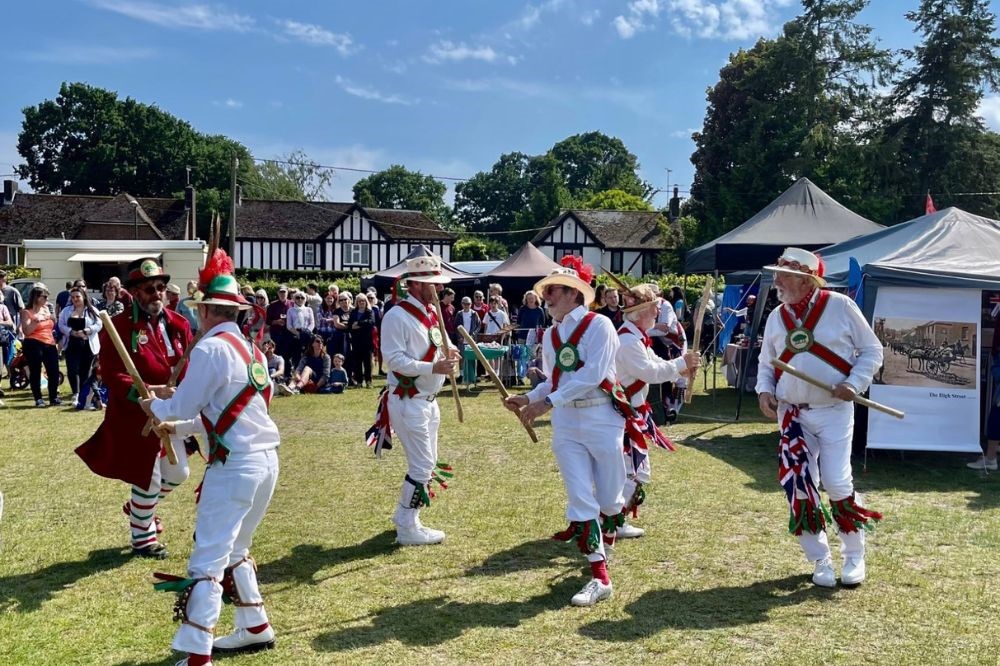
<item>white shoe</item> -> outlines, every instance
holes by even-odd
[[[294,395],[298,392],[296,390],[284,384],[278,384],[276,389],[279,394],[285,396],[289,396]]]
[[[92,403],[88,403],[85,408],[86,411],[96,411],[97,407],[93,404]]]
[[[175,666],[188,666],[189,663],[187,658],[184,658],[176,663]],[[212,666],[212,662],[208,662],[208,666]]]
[[[815,585],[823,587],[832,588],[836,586],[836,575],[833,568],[831,559],[827,557],[823,559],[816,561],[812,580]]]
[[[642,537],[645,533],[645,529],[637,527],[629,523],[626,523],[617,529],[616,534],[616,538],[620,539],[637,538]]]
[[[610,598],[612,594],[613,589],[610,583],[606,585],[597,579],[593,579],[585,585],[583,589],[572,597],[571,604],[580,607],[586,607],[595,605],[599,601]]]
[[[397,533],[396,544],[403,546],[411,546],[430,545],[440,543],[444,540],[445,536],[444,532],[423,527],[415,527],[405,528],[397,526]]]
[[[985,455],[979,457],[976,461],[967,463],[967,467],[971,469],[977,470],[998,471],[998,462],[996,458],[991,460],[985,457]]]
[[[78,395],[79,394],[76,393],[72,394],[69,401],[70,403],[71,404],[75,406],[77,404],[78,400]]]
[[[257,634],[252,633],[244,628],[238,628],[232,633],[226,636],[215,638],[213,645],[213,652],[233,654],[238,653],[249,653],[272,649],[275,645],[275,636],[273,628],[269,625],[265,630]]]
[[[846,558],[842,568],[841,583],[846,586],[855,586],[859,585],[865,580],[866,574],[866,566],[863,556],[855,556]]]

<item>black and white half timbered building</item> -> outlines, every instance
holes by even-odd
[[[535,236],[531,242],[542,252],[556,261],[566,255],[581,255],[585,262],[595,267],[599,266],[617,274],[629,274],[636,277],[659,272],[659,255],[665,248],[665,240],[661,231],[661,225],[667,221],[659,212],[587,210],[568,210],[563,212]]]
[[[236,222],[237,226],[234,262],[237,268],[378,272],[396,264],[418,245],[423,245],[448,262],[455,237],[442,229],[440,225],[420,211],[367,208],[354,203],[285,201],[244,199],[237,209]]]

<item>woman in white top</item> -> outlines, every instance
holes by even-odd
[[[314,330],[316,326],[314,312],[306,303],[306,293],[297,291],[293,298],[293,305],[287,312],[286,326],[289,333],[296,338],[297,342],[293,347],[291,358],[291,366],[296,366],[312,340]]]
[[[91,303],[85,290],[81,288],[73,288],[70,293],[70,303],[60,311],[58,326],[63,335],[62,339],[73,403],[76,404],[80,390],[89,377],[93,360],[100,350],[99,333],[103,326],[96,309]]]

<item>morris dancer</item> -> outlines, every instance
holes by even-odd
[[[854,413],[852,397],[868,388],[884,357],[881,343],[853,301],[843,295],[824,290],[823,265],[818,256],[801,248],[787,248],[776,264],[764,268],[775,273],[775,286],[782,305],[770,313],[765,327],[756,387],[762,414],[777,419],[781,433],[779,449],[779,478],[790,503],[789,531],[797,536],[806,558],[814,564],[813,584],[829,588],[837,584],[825,528],[831,514],[837,525],[844,562],[841,574],[842,585],[855,586],[865,579],[865,530],[882,515],[864,508],[861,497],[855,493],[850,460]],[[775,370],[770,362],[777,357],[836,389],[833,394]],[[818,489],[819,480],[830,497],[831,513],[823,507]]]
[[[646,331],[651,340],[654,353],[662,359],[673,360],[680,358],[688,352],[686,335],[673,307],[667,299],[663,299],[660,303],[652,326]],[[689,382],[693,380],[693,374],[690,379],[686,376],[682,376],[672,381],[664,382],[661,388],[663,405],[666,417],[666,423],[673,424],[684,403],[684,394]],[[659,286],[651,285],[659,296]]]
[[[132,484],[131,498],[122,509],[129,518],[132,552],[137,556],[161,559],[167,556],[166,548],[158,539],[163,526],[155,514],[159,502],[188,477],[189,469],[184,447],[179,438],[173,443],[178,463],[170,464],[156,434],[141,435],[148,418],[137,403],[138,395],[129,374],[106,332],[102,331],[99,357],[102,377],[109,390],[108,406],[103,423],[89,440],[77,448],[76,452],[96,474]],[[174,366],[179,362],[192,337],[189,324],[184,317],[166,308],[163,300],[170,277],[155,258],[143,258],[130,263],[125,284],[132,296],[130,304],[112,320],[140,375],[156,395],[167,397],[173,390],[166,387]]]
[[[194,547],[188,565],[188,578],[157,574],[157,588],[181,593],[174,610],[182,621],[171,646],[190,655],[177,665],[198,666],[211,663],[211,653],[253,652],[274,646],[274,633],[264,609],[249,548],[255,531],[263,518],[275,488],[279,470],[278,458],[279,432],[267,411],[273,389],[263,353],[244,337],[236,322],[239,311],[250,308],[232,274],[232,261],[219,248],[200,273],[201,299],[188,301],[197,311],[203,336],[192,351],[189,373],[171,398],[142,400],[142,409],[165,423],[157,428],[175,434],[189,434],[199,429],[208,432],[209,458],[197,508]],[[220,613],[224,594],[235,604],[235,633],[213,640],[214,629]]]
[[[697,371],[701,358],[697,351],[690,351],[675,360],[664,360],[652,352],[650,338],[645,332],[653,327],[659,310],[660,300],[654,285],[644,284],[630,289],[625,298],[624,323],[618,330],[620,345],[616,355],[617,376],[638,417],[627,421],[624,438],[624,455],[627,477],[623,493],[625,500],[625,515],[637,516],[638,507],[645,498],[645,486],[651,481],[651,469],[649,457],[649,442],[672,451],[674,446],[660,431],[653,420],[652,409],[647,400],[648,383],[676,382],[686,370]],[[646,531],[626,522],[617,529],[617,538],[633,538],[642,536]]]
[[[443,340],[434,306],[434,292],[451,279],[442,274],[440,259],[430,255],[407,260],[406,271],[396,282],[404,282],[409,296],[387,311],[382,321],[381,340],[382,356],[388,367],[387,387],[380,396],[375,425],[368,431],[368,440],[379,456],[382,448],[391,448],[391,432],[395,431],[402,443],[408,467],[392,519],[397,529],[397,543],[401,545],[426,545],[440,543],[445,539],[445,532],[423,526],[419,518],[420,507],[430,506],[432,480],[445,487],[445,479],[451,476],[451,468],[437,460],[440,412],[436,397],[448,375],[454,371],[459,355],[454,349],[450,358],[445,358],[441,348]]]
[[[555,322],[543,335],[543,367],[548,379],[527,394],[509,397],[504,404],[528,425],[552,409],[552,447],[568,497],[567,518],[570,522],[568,529],[552,537],[564,541],[575,539],[590,563],[592,578],[570,601],[575,606],[590,606],[612,595],[612,585],[606,565],[607,555],[603,533],[609,545],[613,545],[616,529],[621,525],[624,500],[622,492],[626,477],[621,447],[625,420],[613,404],[626,411],[632,411],[615,376],[615,355],[620,344],[611,320],[587,310],[595,295],[590,283],[592,269],[577,257],[563,257],[563,267],[555,270],[536,284],[534,290],[541,294]]]

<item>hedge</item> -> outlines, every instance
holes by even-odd
[[[685,276],[676,274],[667,274],[663,275],[645,275],[641,278],[637,278],[630,275],[619,276],[622,281],[631,286],[641,283],[655,283],[660,287],[661,293],[668,294],[671,287],[676,286],[685,287]],[[693,306],[701,296],[708,275],[687,275],[685,297],[688,304]],[[603,272],[597,275],[597,283],[606,285],[611,284],[611,279]],[[724,279],[721,275],[715,286],[715,291],[721,291],[725,285]]]
[[[40,278],[41,276],[40,269],[22,266],[20,265],[0,265],[0,268],[6,272],[6,280],[9,282],[15,279],[24,278]]]
[[[361,274],[357,272],[323,271],[306,271],[251,269],[241,269],[236,269],[236,276],[240,284],[249,284],[255,289],[264,289],[269,294],[269,300],[275,300],[277,292],[277,287],[281,284],[305,290],[306,284],[313,283],[318,285],[320,294],[325,294],[329,284],[336,284],[341,289],[355,293],[359,291]]]

